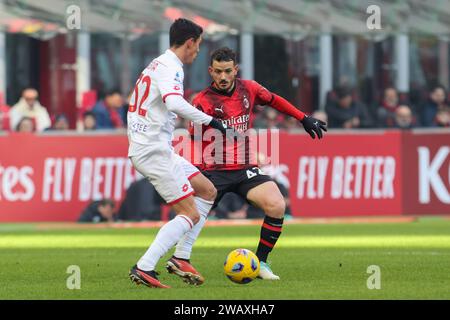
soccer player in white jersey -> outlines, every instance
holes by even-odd
[[[214,202],[216,191],[212,183],[189,162],[174,152],[172,145],[172,136],[174,129],[174,122],[177,115],[199,124],[207,125],[226,133],[226,126],[221,122],[198,110],[183,99],[183,64],[191,64],[197,55],[202,38],[202,27],[186,19],[178,19],[170,26],[170,48],[165,53],[153,60],[141,74],[135,86],[128,112],[128,130],[129,148],[128,155],[137,171],[147,178],[166,202],[171,205],[177,215],[160,229],[152,244],[129,273],[130,279],[136,283],[159,288],[169,288],[158,280],[155,268],[160,258],[182,239],[196,239]],[[171,258],[168,262],[171,271],[183,277],[187,283],[200,284],[205,280],[187,261]],[[183,238],[187,234],[193,235]]]

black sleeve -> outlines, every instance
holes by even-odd
[[[364,128],[368,128],[373,126],[374,124],[374,122],[370,114],[366,105],[361,103],[358,103],[358,106],[360,118],[360,122],[361,122],[360,126]]]
[[[85,210],[81,215],[78,220],[78,222],[92,222],[93,220],[94,214],[93,216],[92,212],[88,211]]]
[[[347,110],[343,110],[334,102],[330,102],[330,103],[326,105],[325,110],[328,116],[330,126],[342,126],[342,124],[353,117],[353,116],[346,111]]]
[[[95,222],[95,217],[98,216],[102,217],[101,216],[98,211],[97,208],[97,203],[95,202],[93,202],[84,210],[78,220],[78,222]]]

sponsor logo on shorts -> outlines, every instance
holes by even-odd
[[[250,179],[256,176],[258,174],[250,170],[246,170],[247,175],[248,179]]]
[[[260,168],[258,167],[254,167],[251,169],[246,170],[246,172],[248,179],[250,179],[258,175],[264,175],[264,174]]]

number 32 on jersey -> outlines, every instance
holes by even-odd
[[[151,82],[151,78],[147,75],[141,74],[137,82],[136,83],[134,90],[134,95],[132,96],[128,110],[128,112],[134,112],[138,109],[138,114],[142,116],[146,116],[147,110],[143,109],[142,106],[144,102],[148,97],[150,89]],[[143,93],[141,99],[139,99],[139,92]]]

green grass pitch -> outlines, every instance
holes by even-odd
[[[39,230],[33,225],[6,224],[0,225],[0,299],[232,299],[446,299],[450,299],[450,219],[429,218],[410,223],[344,224],[289,224],[284,227],[282,236],[270,257],[272,268],[281,277],[281,281],[268,281],[256,280],[246,285],[233,284],[223,274],[223,261],[231,249],[243,247],[254,251],[259,237],[259,226],[245,226],[209,227],[205,228],[195,246],[192,261],[205,277],[206,281],[202,286],[192,287],[166,272],[163,264],[169,254],[160,261],[157,270],[161,271],[161,280],[173,287],[169,290],[153,289],[132,284],[128,278],[128,270],[144,252],[156,233],[158,229],[101,229]],[[68,265],[78,265],[81,270],[81,290],[67,290],[66,281],[69,276],[66,272]],[[378,265],[381,271],[381,289],[367,289],[367,280],[370,275],[367,271],[369,265]]]

